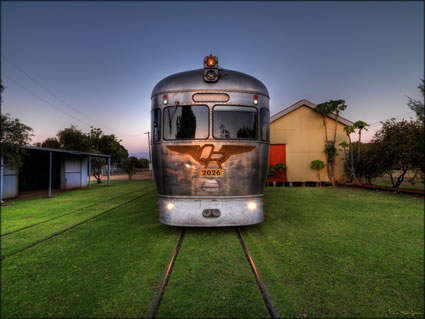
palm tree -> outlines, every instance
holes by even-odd
[[[348,137],[349,141],[349,147],[351,163],[351,168],[353,181],[357,184],[359,184],[355,174],[354,161],[353,150],[352,143],[351,139],[350,134],[355,132],[355,130],[354,126],[349,125],[345,125],[344,127],[344,131],[345,131]]]
[[[315,169],[318,171],[319,187],[321,187],[320,170],[321,169],[325,167],[325,163],[323,161],[319,160],[315,160],[311,162],[310,167],[310,168]]]
[[[358,134],[359,134],[358,149],[357,159],[357,163],[359,163],[360,159],[360,155],[361,141],[361,134],[362,130],[366,130],[367,132],[367,128],[365,127],[369,126],[367,123],[359,120],[360,121],[356,121],[353,125],[354,130],[355,129],[359,129]]]

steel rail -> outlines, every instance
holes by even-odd
[[[181,246],[186,232],[186,228],[184,228],[181,234],[178,242],[175,248],[172,256],[165,273],[164,277],[158,290],[150,311],[148,315],[148,319],[155,318],[156,313],[159,308],[161,300],[165,290],[170,275],[173,269],[174,264]]]
[[[6,256],[1,257],[0,262],[1,262],[13,256],[37,245],[60,235],[64,233],[74,229],[95,219],[104,215],[110,212],[127,204],[145,196],[153,193],[157,191],[155,190],[149,192],[136,197],[130,200],[120,204],[105,211],[97,215],[91,217],[87,219],[61,231],[57,232],[42,239],[30,245],[16,251]]]
[[[250,254],[246,244],[242,236],[238,227],[235,227],[235,230],[239,238],[242,247],[249,264],[254,275],[257,283],[262,295],[266,306],[268,310],[271,317],[271,318],[275,319],[279,318],[277,311],[275,309],[270,296],[258,272],[254,262]]]
[[[118,195],[118,196],[111,198],[108,199],[104,201],[100,201],[89,205],[78,208],[70,212],[66,213],[62,215],[56,216],[52,218],[38,222],[34,224],[29,225],[22,228],[17,229],[4,234],[0,235],[0,237],[8,236],[8,235],[22,231],[33,227],[53,220],[61,217],[69,215],[94,206],[100,204],[113,200],[114,200],[122,196],[124,196],[122,195]],[[134,194],[140,191],[140,190],[138,190],[133,192],[125,194],[124,195]],[[144,190],[148,188],[147,186],[146,188],[140,189]]]

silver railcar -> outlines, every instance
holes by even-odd
[[[248,225],[256,224],[263,221],[263,196],[268,164],[269,148],[269,94],[264,84],[252,76],[240,72],[218,68],[218,57],[208,56],[204,60],[204,68],[180,73],[169,76],[160,81],[152,90],[151,133],[153,173],[159,197],[159,218],[162,223],[177,226],[212,227]]]

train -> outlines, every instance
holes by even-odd
[[[264,219],[263,202],[265,182],[267,177],[270,137],[269,121],[270,117],[268,90],[262,82],[254,77],[244,73],[219,67],[217,56],[210,55],[204,58],[203,68],[174,74],[159,81],[153,89],[151,97],[151,140],[153,176],[159,198],[159,221],[165,225],[191,227],[214,227],[243,226],[261,223]]]

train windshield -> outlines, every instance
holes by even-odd
[[[169,107],[165,108],[163,113],[164,121],[163,123],[164,127],[164,139],[170,140],[181,139],[203,139],[208,138],[209,132],[209,108],[206,106],[196,106],[184,105],[186,106]]]
[[[213,136],[218,139],[257,139],[257,112],[256,108],[252,107],[224,106],[215,106],[213,110]]]

